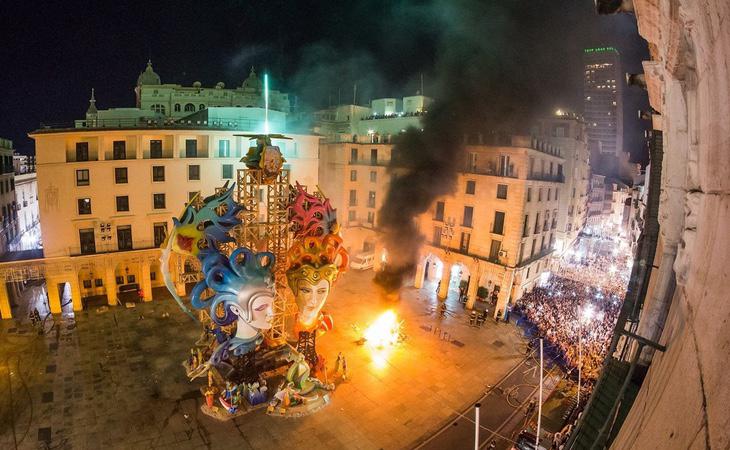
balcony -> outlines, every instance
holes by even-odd
[[[489,161],[485,164],[473,165],[469,163],[465,164],[464,173],[495,176],[515,179],[518,178],[518,171],[511,165],[508,167],[501,167],[500,169],[495,161]]]
[[[529,180],[544,181],[564,183],[565,179],[564,174],[551,174],[533,173],[528,175],[527,179]]]
[[[350,165],[358,165],[378,167],[383,167],[388,166],[389,162],[388,160],[378,159],[379,160],[365,159],[350,159],[349,162]]]

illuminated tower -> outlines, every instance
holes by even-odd
[[[622,82],[619,51],[612,47],[600,47],[584,49],[584,119],[586,123],[589,149],[592,155],[609,156],[619,157],[623,151]]]

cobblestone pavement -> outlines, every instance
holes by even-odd
[[[189,383],[180,364],[199,335],[199,329],[177,308],[173,301],[156,291],[156,300],[130,309],[118,307],[102,312],[93,310],[47,318],[42,335],[25,319],[0,321],[0,448],[106,449],[195,448],[392,449],[409,448],[439,428],[467,406],[523,359],[524,344],[515,326],[491,321],[481,328],[469,327],[464,311],[452,291],[448,303],[450,312],[444,319],[434,316],[435,286],[428,283],[424,289],[405,288],[398,303],[382,301],[371,281],[372,272],[348,272],[333,290],[327,308],[335,319],[335,329],[317,340],[318,350],[332,363],[340,350],[347,358],[351,379],[337,387],[330,405],[311,416],[294,419],[268,417],[261,410],[222,424],[200,413],[199,381]],[[407,341],[392,351],[385,363],[373,360],[368,348],[356,344],[362,329],[387,308],[393,308],[405,321]],[[438,338],[448,332],[448,340]]]

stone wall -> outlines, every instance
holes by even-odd
[[[658,287],[646,301],[644,312],[662,310],[662,302],[669,308],[666,323],[643,329],[644,333],[660,335],[659,342],[667,346],[666,353],[656,353],[637,399],[612,447],[618,449],[685,449],[730,447],[730,378],[727,371],[730,366],[730,267],[730,102],[730,3],[726,0],[634,0],[640,34],[648,41],[653,61],[644,64],[651,105],[661,113],[661,124],[664,134],[664,168],[659,219],[661,225],[663,258],[674,258],[674,271],[656,271]]]

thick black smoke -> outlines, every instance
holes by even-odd
[[[388,253],[388,264],[375,280],[388,290],[396,290],[413,270],[423,238],[418,229],[417,217],[428,210],[436,198],[454,192],[459,172],[465,169],[465,136],[481,133],[487,136],[501,130],[517,131],[521,123],[529,123],[529,99],[536,96],[536,86],[528,81],[530,77],[522,76],[514,63],[522,58],[504,51],[508,47],[510,36],[516,28],[508,11],[478,2],[458,2],[454,4],[434,6],[433,13],[443,20],[444,31],[438,44],[435,91],[431,94],[436,100],[422,121],[422,129],[411,129],[397,138],[390,167],[391,181],[385,201],[379,212],[378,226],[382,234],[382,242]]]

